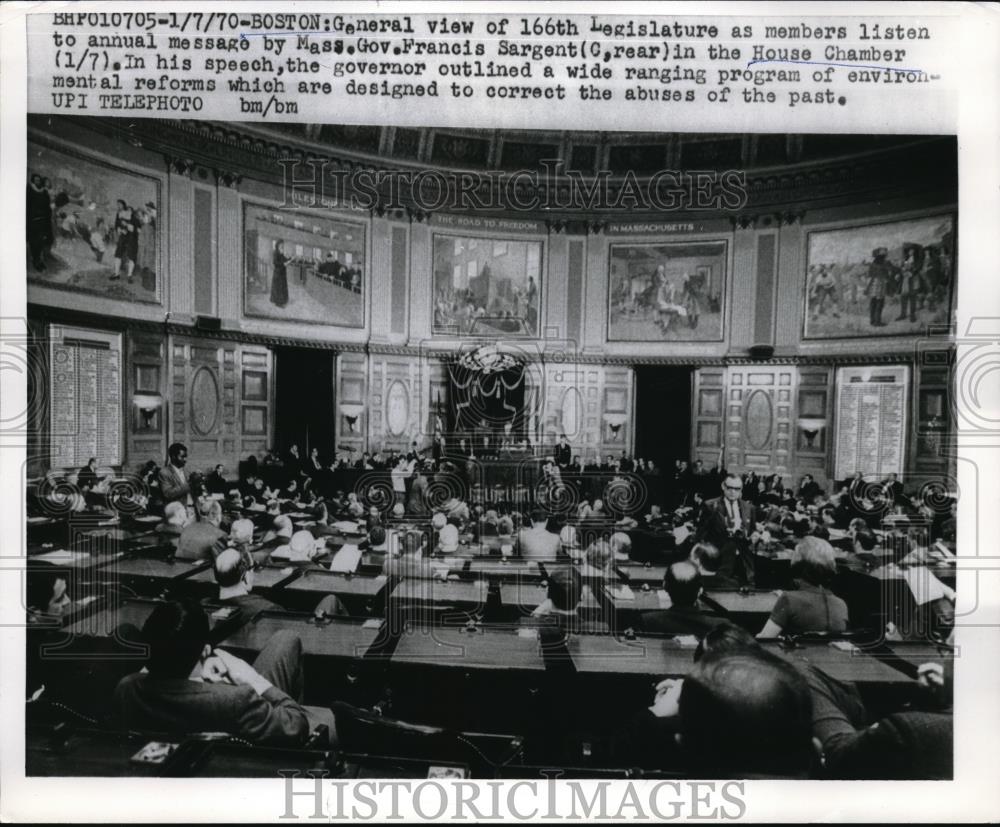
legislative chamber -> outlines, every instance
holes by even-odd
[[[28,448],[24,470],[25,768],[28,775],[274,777],[278,769],[323,770],[332,778],[539,778],[556,768],[569,778],[951,779],[958,497],[953,388],[957,215],[957,140],[938,136],[562,132],[29,116],[26,209]]]

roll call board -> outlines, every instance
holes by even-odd
[[[81,467],[92,457],[97,457],[99,467],[121,464],[122,403],[121,340],[120,335],[91,330],[52,326],[50,330],[50,384],[52,444],[51,462],[54,467]]]
[[[905,460],[906,414],[909,373],[906,366],[846,367],[838,370],[837,385],[835,479],[846,479],[859,470],[866,476],[902,473]]]

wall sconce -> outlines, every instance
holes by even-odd
[[[360,404],[341,404],[339,407],[341,414],[346,418],[350,433],[357,433],[357,421],[361,415],[365,410],[365,406]]]
[[[806,440],[806,448],[813,449],[817,438],[822,430],[826,427],[826,419],[800,418],[797,423],[799,428]]]
[[[141,414],[142,420],[142,426],[144,430],[150,430],[153,426],[153,420],[157,412],[162,406],[162,399],[159,395],[145,394],[135,394],[132,401]]]

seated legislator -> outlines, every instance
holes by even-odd
[[[702,586],[708,589],[729,590],[738,588],[738,582],[734,579],[726,576],[718,571],[721,565],[722,555],[718,548],[711,543],[699,542],[692,547],[688,558],[698,569],[701,576]]]
[[[558,533],[553,533],[547,530],[547,517],[543,511],[536,509],[531,514],[532,528],[521,528],[517,536],[517,540],[520,556],[525,559],[547,561],[555,561],[561,550],[561,541]]]
[[[227,534],[220,528],[222,517],[222,509],[218,501],[209,501],[201,514],[201,518],[187,524],[178,538],[176,557],[180,559],[195,560],[212,560],[226,545]]]
[[[273,518],[270,528],[264,533],[261,543],[261,549],[271,551],[288,543],[292,536],[294,528],[291,518],[286,515],[279,515]]]
[[[778,657],[762,652],[747,651],[704,655],[682,681],[668,682],[660,706],[669,707],[674,695],[679,726],[677,738],[686,771],[698,777],[724,778],[769,775],[802,777],[810,774],[816,757],[812,739],[812,704],[807,682],[793,665]],[[662,709],[660,714],[669,715],[672,709]]]
[[[222,603],[240,608],[248,620],[262,611],[282,611],[281,607],[258,594],[252,594],[254,574],[253,558],[245,551],[229,547],[215,558],[214,569],[215,580],[219,587],[219,598]]]
[[[726,622],[724,618],[705,609],[699,605],[698,600],[703,591],[701,576],[696,566],[690,561],[679,561],[667,567],[664,577],[664,587],[671,600],[670,608],[660,611],[641,613],[640,624],[643,631],[672,635],[695,635],[699,638],[712,628]]]
[[[163,520],[155,527],[154,532],[176,549],[177,543],[188,521],[187,509],[181,502],[170,502],[164,508]]]
[[[281,630],[272,637],[252,665],[222,650],[213,648],[209,642],[209,621],[201,606],[191,603],[166,602],[156,607],[143,626],[142,637],[149,647],[145,669],[121,679],[113,695],[120,722],[125,728],[167,733],[226,732],[255,744],[291,747],[304,745],[311,731],[306,711],[296,699],[302,689],[301,642],[291,631]]]
[[[797,589],[784,592],[775,604],[770,617],[758,637],[763,638],[773,638],[783,634],[799,634],[809,632],[843,633],[848,628],[848,610],[845,602],[828,590],[828,585],[837,573],[834,551],[830,543],[812,536],[801,539],[791,554],[791,574],[797,585]]]
[[[224,604],[238,607],[244,614],[244,619],[248,621],[261,612],[266,611],[285,611],[282,607],[258,594],[252,593],[254,578],[254,564],[251,555],[231,547],[219,554],[214,563],[214,575],[219,588],[219,600]],[[336,596],[331,594],[324,596],[314,610],[314,615],[337,616],[344,616],[348,614],[344,606]]]

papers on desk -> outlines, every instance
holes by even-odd
[[[354,573],[356,570],[361,559],[361,551],[356,545],[350,544],[345,544],[336,553],[330,563],[329,570],[333,572],[348,573]]]
[[[614,598],[614,599],[622,601],[635,601],[635,595],[631,588],[626,584],[618,584],[610,587],[610,590]]]
[[[943,541],[938,540],[931,550],[931,554],[949,562],[955,562],[957,558],[955,554],[951,551]]]
[[[360,533],[357,522],[343,521],[335,521],[332,525],[336,530],[342,533],[356,534]]]
[[[248,506],[246,510],[256,512],[266,512],[266,505],[262,503],[254,503]]]
[[[61,549],[43,553],[44,554],[33,555],[30,559],[33,561],[43,561],[55,564],[74,564],[85,558],[89,558],[89,554]]]
[[[672,638],[672,641],[677,645],[683,648],[687,648],[696,649],[699,644],[699,639],[693,635],[680,635]]]
[[[39,523],[50,522],[51,518],[43,516],[36,517],[26,517],[26,523],[30,525]]]
[[[917,604],[922,605],[941,598],[950,598],[950,590],[928,570],[924,568],[908,568],[900,570],[902,578],[906,581]]]
[[[136,522],[147,524],[152,524],[160,522],[161,518],[156,515],[145,515],[143,516],[133,517],[132,519]]]

